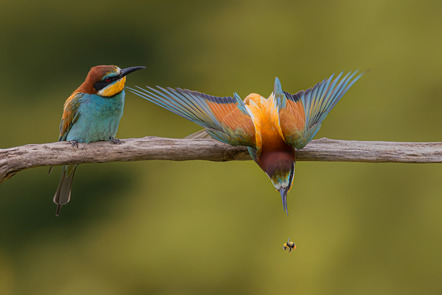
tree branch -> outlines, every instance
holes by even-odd
[[[0,149],[0,183],[22,170],[35,167],[60,165],[78,163],[97,163],[119,161],[164,160],[182,161],[189,160],[227,161],[236,160],[251,160],[246,147],[235,147],[210,139],[178,139],[154,137],[124,139],[120,145],[107,142],[96,142],[88,144],[79,144],[78,149],[67,142],[60,142],[41,144],[32,144],[5,149]],[[414,142],[349,141],[323,138],[311,142],[304,149],[297,151],[295,159],[303,161],[336,161],[359,162],[390,162],[413,163],[442,163],[442,142],[430,142],[426,143]]]

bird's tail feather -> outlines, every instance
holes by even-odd
[[[57,206],[56,216],[58,216],[60,211],[61,207],[66,204],[70,201],[72,184],[76,169],[78,165],[70,165],[66,166],[63,166],[62,171],[61,178],[56,192],[53,199],[54,203],[58,205]]]

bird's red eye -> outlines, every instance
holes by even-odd
[[[111,78],[109,77],[108,77],[104,80],[107,82],[111,82]]]

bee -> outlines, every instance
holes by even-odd
[[[289,238],[287,242],[283,244],[283,249],[285,250],[289,249],[289,252],[291,252],[291,250],[295,250],[296,249],[296,245],[295,243],[290,241],[290,240]]]

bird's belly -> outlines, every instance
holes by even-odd
[[[264,146],[273,146],[277,147],[286,145],[285,141],[284,140],[279,133],[276,126],[273,124],[267,124],[265,125],[263,124],[264,127],[261,132],[262,144]]]
[[[86,143],[97,141],[108,140],[116,135],[119,123],[123,113],[124,101],[111,101],[105,104],[99,104],[91,102],[87,105],[83,105],[78,119],[72,127],[66,139],[68,141],[74,140],[79,142]]]
[[[263,124],[264,127],[261,132],[262,144],[261,149],[261,153],[265,154],[270,153],[278,152],[287,153],[291,154],[293,149],[293,148],[286,143],[279,133],[277,127],[273,124]]]
[[[79,119],[70,131],[67,137],[67,141],[74,140],[79,142],[86,143],[103,140],[109,140],[110,137],[115,137],[118,127],[119,122],[119,118],[111,118],[100,119],[86,118]]]

